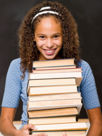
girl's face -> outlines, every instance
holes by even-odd
[[[48,60],[53,59],[57,57],[58,53],[60,50],[62,46],[62,31],[60,22],[54,17],[52,16],[48,16],[50,17],[44,17],[39,21],[41,22],[38,22],[36,26],[35,32],[34,36],[35,34],[34,40],[36,43],[36,45],[38,49],[40,52],[40,56],[39,60]]]

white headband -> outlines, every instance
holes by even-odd
[[[42,12],[37,13],[32,19],[31,23],[33,23],[34,19],[40,15],[49,13],[59,15],[59,13],[54,11],[49,10],[45,11],[44,11],[41,10],[51,9],[51,7],[47,6],[49,7],[43,7],[38,11],[42,11]]]
[[[42,7],[40,10],[40,11],[48,9],[51,9],[51,7],[49,6],[45,7]]]

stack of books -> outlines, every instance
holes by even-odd
[[[28,92],[28,108],[27,106],[29,121],[28,119],[28,123],[34,124],[37,129],[38,130],[33,130],[32,133],[41,133],[43,132],[48,134],[48,136],[61,136],[65,131],[68,135],[73,136],[85,136],[85,135],[87,128],[87,124],[84,122],[78,122],[77,120],[77,116],[79,115],[82,105],[81,99],[82,99],[80,94],[77,90],[77,88],[80,84],[82,79],[82,72],[81,68],[76,68],[76,66],[74,62],[74,58],[70,58],[72,59],[62,59],[54,60],[38,61],[34,61],[33,64],[33,68],[32,73],[29,73]]]

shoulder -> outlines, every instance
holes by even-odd
[[[16,66],[14,67],[19,66],[20,66],[21,59],[19,58],[15,58],[17,59],[13,59],[10,64],[11,65]]]
[[[15,78],[17,77],[17,79],[21,79],[22,73],[23,75],[21,68],[21,64],[20,66],[21,62],[21,58],[15,58],[17,59],[13,59],[10,64],[8,70],[8,74],[10,77],[11,75],[16,77]],[[27,79],[28,77],[28,72],[26,69],[24,79]]]
[[[20,58],[15,58],[17,59],[13,59],[10,63],[10,67],[11,65],[12,67],[17,69],[20,68],[20,64],[21,60]]]
[[[82,74],[86,74],[92,71],[90,66],[88,62],[82,59],[78,62],[78,67],[81,67],[82,69]]]
[[[80,60],[78,63],[78,66],[82,68],[82,82],[80,83],[85,84],[87,80],[88,83],[94,81],[94,77],[93,72],[88,62],[84,60]]]
[[[12,60],[10,63],[9,67],[8,72],[16,75],[19,74],[17,75],[21,75],[20,65],[21,59],[19,58],[15,58],[17,59]]]
[[[83,69],[89,68],[90,66],[88,62],[82,59],[78,62],[78,66],[82,68]]]

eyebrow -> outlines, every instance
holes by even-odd
[[[51,34],[54,35],[61,35],[63,33],[53,33],[55,34]],[[42,35],[47,35],[43,33],[38,33],[37,36]]]

